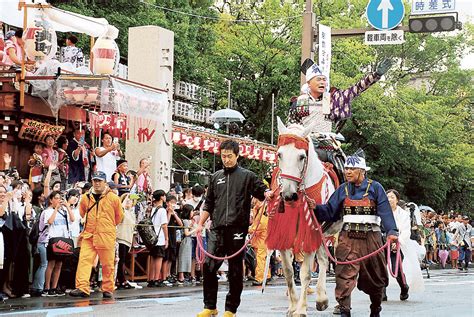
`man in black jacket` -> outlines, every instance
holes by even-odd
[[[241,167],[236,163],[239,156],[239,144],[231,140],[226,140],[220,144],[220,153],[224,168],[213,174],[211,178],[205,203],[198,226],[198,231],[201,231],[204,223],[210,216],[212,224],[208,240],[208,252],[218,257],[233,255],[243,247],[248,230],[252,196],[264,201],[267,189],[261,180],[252,172]],[[228,278],[229,282],[229,291],[226,297],[225,312],[223,316],[228,317],[234,316],[240,303],[240,298],[243,287],[243,262],[244,252],[241,253],[228,260],[229,264]],[[204,310],[196,316],[203,317],[217,316],[216,304],[217,300],[218,282],[216,273],[223,262],[207,257],[203,267],[204,285],[203,289],[204,301]]]

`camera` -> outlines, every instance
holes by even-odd
[[[19,178],[19,174],[17,169],[15,168],[17,167],[11,167],[6,173],[7,176],[15,180],[18,180]]]

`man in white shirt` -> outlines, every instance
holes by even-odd
[[[200,185],[197,184],[191,188],[192,198],[185,200],[185,204],[191,204],[194,208],[192,216],[193,219],[196,224],[199,223],[201,213],[203,209],[205,199],[204,195],[205,189]],[[197,242],[196,231],[191,235],[192,241],[192,256],[191,277],[193,281],[199,282],[199,274],[197,279],[196,276],[196,252]],[[205,227],[206,230],[202,230],[201,234],[203,243],[203,247],[207,250],[207,245],[206,232],[210,227],[210,220],[206,222]],[[198,270],[200,273],[200,266],[198,266]]]
[[[94,151],[95,157],[96,155],[97,170],[102,171],[106,174],[107,178],[107,182],[112,181],[112,174],[116,171],[117,165],[117,160],[119,160],[121,155],[120,146],[117,142],[113,142],[112,135],[108,132],[104,132],[102,139],[102,147],[97,147]]]
[[[458,266],[459,270],[468,270],[468,266],[471,258],[472,246],[471,241],[472,231],[472,227],[469,223],[469,216],[463,216],[461,222],[457,227],[454,235],[454,239],[458,241],[459,245],[459,251]],[[463,266],[463,261],[464,263],[464,269]]]

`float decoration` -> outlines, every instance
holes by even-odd
[[[107,75],[116,75],[117,73],[120,58],[119,49],[115,41],[119,33],[118,29],[110,25],[107,32],[103,37],[99,37],[96,41],[92,49],[93,59],[93,70],[94,74]]]
[[[184,146],[194,150],[204,151],[215,154],[219,154],[219,149],[220,143],[229,138],[229,137],[223,135],[215,134],[173,126],[172,139],[173,143],[178,146]],[[272,146],[259,142],[243,138],[232,138],[239,142],[240,146],[240,156],[247,158],[266,162],[272,164],[276,164],[277,155],[276,154],[276,148]]]
[[[29,60],[33,60],[40,63],[44,61],[49,60],[55,56],[57,51],[57,38],[56,33],[49,22],[45,18],[44,14],[37,10],[34,20],[29,22],[23,36],[25,53]]]

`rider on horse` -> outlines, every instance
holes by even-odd
[[[336,135],[332,133],[332,122],[336,123],[337,127],[337,132],[341,129],[344,121],[352,116],[352,100],[378,81],[387,72],[391,65],[391,61],[386,59],[379,64],[375,72],[369,74],[354,85],[346,89],[330,88],[329,93],[327,93],[328,78],[321,71],[317,64],[312,64],[305,72],[308,87],[303,89],[303,94],[297,98],[292,98],[288,117],[287,124],[296,123],[305,126],[313,125],[313,130],[311,136],[316,151],[321,161],[330,163],[334,166],[340,182],[343,183],[343,168],[345,156],[336,140]]]

